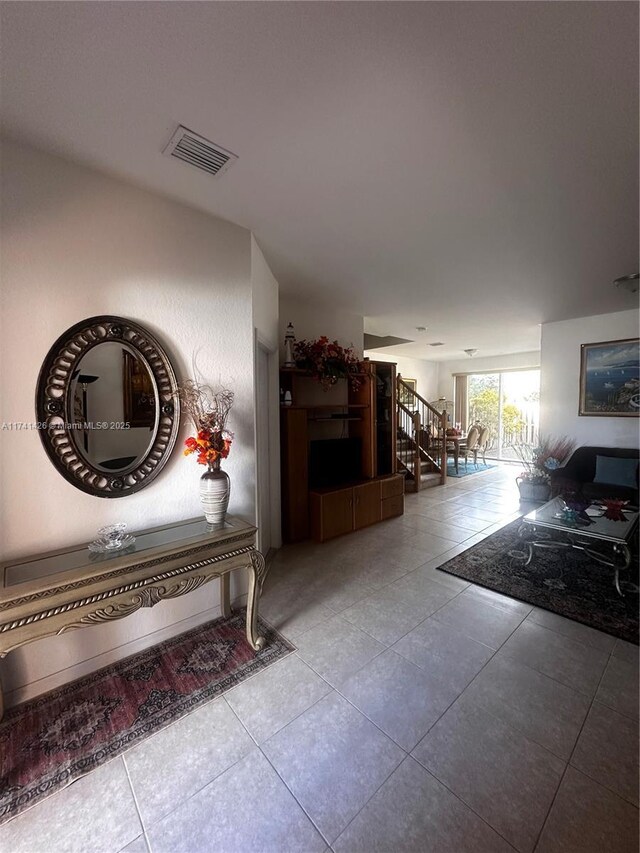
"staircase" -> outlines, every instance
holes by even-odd
[[[447,461],[445,436],[446,422],[446,414],[439,412],[403,381],[399,374],[397,380],[397,450],[398,470],[405,472],[406,491],[417,491],[421,489],[445,484],[447,475]]]

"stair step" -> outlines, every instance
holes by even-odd
[[[422,474],[420,484],[421,489],[434,487],[440,485],[440,473],[431,473],[429,474]]]

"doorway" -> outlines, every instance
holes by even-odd
[[[273,546],[272,531],[273,522],[271,508],[272,475],[270,454],[271,440],[271,419],[270,414],[272,394],[271,396],[270,366],[271,352],[257,339],[256,344],[256,391],[255,395],[256,409],[255,423],[256,429],[256,473],[258,548],[265,556]]]
[[[515,370],[489,373],[469,374],[467,392],[468,408],[468,424],[479,423],[490,428],[490,442],[487,457],[502,460],[516,460],[520,458],[515,449],[518,445],[536,445],[538,441],[539,407],[540,394],[540,370]]]

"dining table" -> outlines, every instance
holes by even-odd
[[[450,454],[453,458],[455,471],[459,475],[459,467],[460,449],[466,449],[466,436],[462,435],[454,436],[448,435],[445,437],[447,458]],[[440,445],[442,439],[436,438],[432,440],[432,446],[436,447]]]

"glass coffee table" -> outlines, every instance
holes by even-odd
[[[581,550],[598,562],[614,570],[614,581],[617,592],[623,595],[620,585],[620,572],[628,569],[631,564],[632,555],[630,544],[638,529],[638,511],[624,510],[624,520],[612,520],[604,517],[605,508],[595,503],[588,508],[589,523],[566,520],[562,513],[565,503],[561,497],[557,497],[524,516],[518,532],[527,550],[525,566],[532,562],[536,548],[557,550],[568,549]]]

